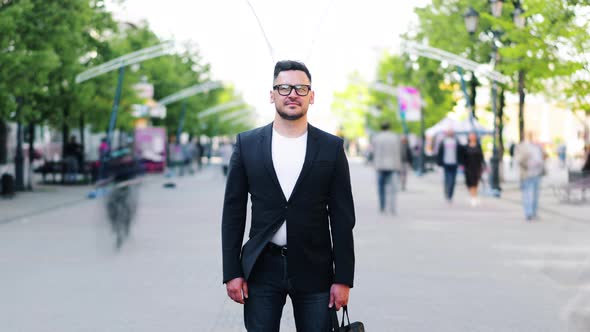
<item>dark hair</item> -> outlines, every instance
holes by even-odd
[[[274,69],[274,76],[273,80],[277,78],[280,72],[285,71],[294,70],[303,71],[307,76],[311,84],[311,75],[308,69],[304,63],[296,61],[290,60],[283,60],[277,62]]]
[[[389,122],[383,122],[380,127],[381,127],[381,130],[389,130],[391,126]]]

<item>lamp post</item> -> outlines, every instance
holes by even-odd
[[[468,31],[470,35],[473,35],[477,29],[478,24],[480,15],[473,7],[469,7],[465,13],[464,14],[464,19],[467,31]]]
[[[20,97],[16,97],[17,107],[17,115],[16,113],[17,121],[17,143],[15,157],[15,188],[18,192],[24,190],[24,159],[23,148],[22,144],[23,142],[22,121],[21,114],[24,101],[22,97],[18,96]]]
[[[492,101],[492,108],[494,121],[493,148],[492,156],[491,160],[492,172],[490,180],[490,185],[493,191],[494,196],[499,197],[501,191],[499,177],[499,169],[501,157],[499,155],[498,143],[500,134],[498,128],[499,123],[497,101],[497,82],[493,79],[491,93]],[[502,15],[503,0],[489,0],[492,15],[497,18]],[[492,42],[492,66],[495,67],[498,57],[497,32],[496,30],[492,29],[492,33],[493,37]]]
[[[471,88],[472,92],[471,97],[467,92],[465,81],[463,77],[463,68],[458,66],[459,77],[460,75],[461,88],[465,96],[467,106],[469,109],[470,114],[469,118],[471,126],[474,128],[474,118],[476,118],[475,111],[475,95],[476,91],[475,72],[472,73],[471,84]],[[470,36],[472,38],[478,26],[479,20],[479,14],[474,8],[470,6],[464,14],[464,19],[466,28]]]
[[[499,169],[500,159],[498,146],[499,136],[498,125],[499,123],[497,105],[497,80],[492,79],[491,95],[493,116],[494,120],[493,139],[493,148],[491,162],[491,167],[490,186],[492,189],[494,196],[500,197]],[[472,35],[475,33],[479,19],[479,13],[471,7],[464,13],[464,18],[467,31]],[[502,15],[503,0],[489,0],[490,9],[493,16],[497,18]],[[494,68],[498,57],[497,32],[492,29],[492,68]]]
[[[525,80],[525,72],[521,68],[518,72],[518,83],[519,105],[519,140],[520,142],[524,141],[524,132],[525,128],[524,123],[524,114],[525,92],[524,88]],[[519,29],[525,28],[526,20],[524,14],[524,10],[521,5],[521,2],[517,0],[514,4],[515,8],[512,14],[514,25]]]

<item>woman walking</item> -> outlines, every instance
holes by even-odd
[[[468,143],[464,151],[464,169],[466,184],[470,194],[470,201],[472,206],[475,206],[479,204],[478,195],[478,184],[480,180],[485,163],[483,153],[476,134],[474,131],[468,134]]]

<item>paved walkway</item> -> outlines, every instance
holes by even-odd
[[[399,194],[399,212],[397,216],[377,213],[374,170],[352,161],[351,166],[357,221],[355,229],[356,267],[355,287],[352,291],[350,307],[352,319],[364,321],[369,331],[440,332],[472,331],[509,332],[537,332],[588,331],[588,296],[590,248],[590,223],[583,221],[586,207],[564,206],[568,213],[541,211],[541,221],[533,223],[524,222],[516,190],[506,189],[503,198],[483,197],[479,208],[469,206],[466,190],[459,184],[455,201],[451,206],[443,200],[441,173],[430,173],[422,178],[410,177],[407,191]],[[220,169],[212,167],[194,176],[177,179],[177,189],[163,189],[164,178],[156,178],[142,187],[139,214],[130,239],[120,252],[115,252],[105,218],[102,201],[76,197],[75,189],[85,195],[88,188],[55,188],[55,192],[21,194],[12,201],[0,201],[2,215],[9,204],[22,204],[22,218],[17,214],[0,226],[0,295],[0,330],[33,332],[72,331],[153,332],[160,331],[243,331],[241,306],[228,300],[221,282],[220,221],[224,182]],[[281,331],[295,332],[289,302],[285,308]],[[39,211],[34,202],[59,198],[62,204]]]
[[[82,203],[87,200],[87,194],[94,189],[89,185],[75,185],[69,186],[49,184],[40,184],[40,175],[36,175],[37,183],[32,192],[20,192],[14,199],[0,199],[0,224],[27,217],[72,204]],[[558,167],[556,161],[551,161],[549,165],[549,175],[543,178],[542,185],[540,211],[548,216],[565,217],[573,221],[586,222],[590,225],[590,202],[583,204],[568,204],[562,203],[555,197],[552,187],[567,183],[567,170]],[[516,170],[505,165],[504,180],[502,184],[502,195],[501,199],[519,205],[521,201],[521,195],[519,187],[518,174]],[[431,173],[415,181],[425,180],[435,186],[441,175]],[[457,187],[461,191],[462,183],[462,178],[459,174]],[[159,175],[152,175],[150,180],[155,180]],[[361,159],[355,159],[355,163],[362,163]],[[210,167],[218,167],[217,164]]]

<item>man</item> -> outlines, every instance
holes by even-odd
[[[520,168],[520,175],[522,195],[522,201],[526,220],[531,221],[537,217],[538,203],[541,177],[545,172],[545,161],[546,155],[541,146],[534,142],[534,138],[532,133],[528,133],[527,139],[518,145],[515,150],[515,158]]]
[[[311,89],[311,74],[303,63],[292,61],[280,61],[275,65],[273,88],[270,92],[270,102],[275,104],[276,111],[274,123],[238,135],[230,162],[225,195],[222,223],[223,276],[229,298],[244,305],[245,326],[248,331],[279,331],[282,311],[287,295],[291,298],[297,331],[327,331],[330,327],[329,307],[338,309],[348,303],[349,289],[353,286],[354,264],[353,230],[355,218],[347,158],[344,152],[342,139],[319,130],[307,123],[307,109],[314,101],[314,93]],[[248,240],[242,248],[245,227],[248,193],[252,201],[251,225]]]
[[[408,169],[412,169],[414,164],[414,160],[413,153],[408,140],[408,137],[404,135],[401,139],[402,153],[402,167],[400,173],[400,180],[401,190],[404,191],[406,190],[408,173]]]
[[[381,126],[381,132],[375,135],[373,142],[374,164],[377,172],[379,203],[380,211],[384,213],[386,204],[386,187],[389,183],[391,196],[389,199],[391,213],[396,213],[395,199],[396,185],[396,179],[393,177],[397,176],[402,168],[403,154],[402,144],[399,136],[390,131],[390,123],[383,123]]]
[[[77,143],[76,136],[72,135],[69,141],[64,148],[64,155],[65,173],[64,182],[75,182],[77,178],[77,174],[80,168],[84,168],[81,164],[83,154],[81,145]]]
[[[590,145],[585,147],[585,153],[586,159],[584,164],[582,167],[582,172],[589,172],[590,174]]]
[[[459,164],[462,164],[463,160],[463,148],[456,137],[453,129],[449,128],[446,132],[444,137],[439,145],[437,159],[438,165],[444,169],[444,191],[445,197],[450,204],[452,201],[456,180],[457,171]]]
[[[226,142],[225,138],[221,143],[219,150],[220,156],[221,158],[222,172],[225,177],[227,177],[229,166],[230,161],[233,150],[232,144],[231,140],[228,139]]]

